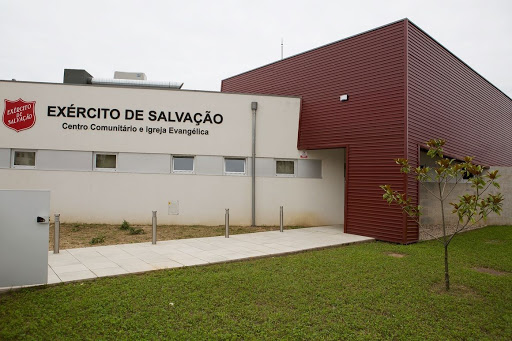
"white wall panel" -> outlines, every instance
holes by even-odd
[[[133,153],[119,153],[117,163],[117,171],[120,172],[143,173],[160,173],[169,174],[170,172],[171,159],[170,155],[163,154]]]
[[[272,177],[276,176],[275,171],[275,160],[272,158],[256,158],[256,176],[259,177]]]
[[[313,160],[310,159],[306,160],[298,160],[298,175],[296,176],[303,178],[321,178],[322,176],[322,161],[320,160]]]
[[[195,156],[195,173],[199,175],[223,175],[223,170],[224,164],[223,166],[224,158],[221,156]]]
[[[36,168],[43,170],[62,170],[85,171],[92,171],[93,152],[77,151],[42,150],[37,150],[36,157]]]
[[[10,168],[10,160],[11,150],[8,148],[0,148],[0,168]]]

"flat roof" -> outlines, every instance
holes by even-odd
[[[292,98],[296,98],[300,99],[301,96],[278,95],[258,94],[239,93],[233,92],[223,92],[219,91],[199,90],[181,89],[169,88],[156,87],[140,86],[132,86],[109,84],[83,84],[65,83],[43,82],[28,81],[8,80],[0,80],[0,83],[13,83],[32,84],[36,84],[58,86],[67,86],[90,87],[96,87],[124,89],[129,89],[150,90],[154,91],[158,90],[163,91],[191,92],[196,93],[207,93],[227,95],[252,96],[269,97]]]

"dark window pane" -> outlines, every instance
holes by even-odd
[[[225,159],[225,168],[226,172],[235,173],[245,173],[245,159]]]
[[[14,165],[25,166],[35,166],[35,152],[17,151],[15,151],[14,160]]]
[[[293,175],[294,173],[294,161],[276,161],[276,173],[279,174]]]
[[[176,171],[193,171],[193,167],[194,159],[193,157],[174,157],[173,160],[173,170]]]
[[[96,154],[96,168],[116,169],[116,155],[110,154]]]

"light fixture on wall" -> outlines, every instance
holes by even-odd
[[[345,94],[343,95],[340,96],[340,101],[348,101],[348,94]]]

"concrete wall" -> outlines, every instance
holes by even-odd
[[[32,128],[18,132],[0,125],[0,189],[44,189],[52,191],[51,214],[60,213],[62,222],[118,223],[125,219],[133,223],[150,223],[152,210],[157,210],[159,224],[194,224],[217,225],[224,223],[224,208],[230,208],[232,224],[250,225],[251,221],[251,102],[258,101],[256,159],[256,223],[262,225],[279,224],[279,206],[284,205],[286,225],[309,225],[342,224],[344,217],[344,149],[308,151],[308,159],[300,159],[301,152],[296,148],[300,105],[300,99],[291,97],[246,95],[188,91],[12,82],[0,82],[0,92],[6,100],[36,101],[36,122]],[[203,113],[222,114],[222,124],[180,122],[149,121],[150,111]],[[59,107],[114,108],[121,112],[120,119],[57,116]],[[36,166],[31,169],[14,168],[12,164],[12,150],[36,150]],[[116,126],[121,125],[133,126],[138,131],[130,132],[64,129],[64,123],[71,124]],[[189,155],[196,157],[194,171],[188,174],[172,172],[172,156]],[[117,168],[110,171],[95,170],[95,151],[117,154]],[[246,173],[237,175],[229,174],[223,169],[225,157],[246,158]],[[193,135],[148,133],[148,128],[166,128],[168,132],[171,125],[176,129],[208,129],[209,135]],[[275,160],[294,160],[295,176],[278,176],[275,172]],[[125,119],[126,110],[142,110],[142,119],[138,121]],[[168,215],[168,202],[179,200],[179,215]]]
[[[215,225],[224,224],[224,208],[230,208],[230,220],[232,224],[251,225],[251,176],[208,176],[193,174],[154,174],[107,172],[82,172],[0,169],[0,187],[4,189],[50,189],[52,194],[51,213],[60,213],[62,222],[118,223],[125,219],[133,223],[149,223],[151,219],[151,210],[157,210],[160,224],[194,224]],[[343,149],[311,152],[311,157],[323,157],[323,178],[271,177],[257,177],[256,182],[257,202],[257,224],[270,225],[279,224],[279,206],[285,206],[285,223],[289,225],[318,225],[343,223],[344,191],[343,163],[344,158]],[[169,200],[179,200],[180,215],[168,215],[168,204]]]
[[[501,216],[494,215],[490,216],[487,222],[488,224],[503,225],[512,225],[512,167],[493,167],[492,170],[497,169],[501,176],[498,180],[501,187],[500,189],[493,189],[492,191],[493,193],[500,192],[504,195],[504,202],[503,211]]]
[[[500,189],[493,189],[489,191],[492,193],[501,192],[505,198],[503,208],[501,215],[491,214],[486,221],[482,221],[476,226],[495,225],[512,225],[512,167],[491,167],[491,170],[497,169],[501,176],[498,180],[501,187]],[[429,231],[437,236],[440,232],[440,227],[442,223],[441,209],[439,201],[430,194],[424,186],[420,186],[420,205],[423,209],[423,214],[420,221]],[[451,213],[452,207],[448,202],[458,202],[458,197],[467,193],[474,193],[469,183],[457,184],[447,201],[445,205],[445,217],[447,225],[452,227],[457,224],[457,219],[456,215]],[[432,183],[425,183],[427,188],[435,192],[437,188],[436,184]],[[429,239],[427,234],[420,231],[420,239]],[[447,191],[455,185],[447,184]]]

